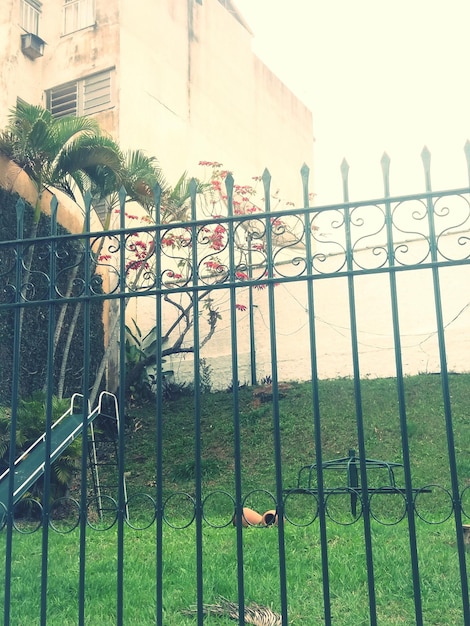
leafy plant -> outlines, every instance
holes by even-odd
[[[46,399],[44,393],[37,392],[27,400],[20,400],[17,415],[17,426],[15,436],[16,453],[15,458],[19,456],[31,446],[46,430]],[[81,454],[80,440],[75,440],[57,460],[52,464],[51,483],[51,497],[56,498],[65,495],[77,468]],[[8,468],[10,449],[11,415],[4,407],[0,412],[0,468],[1,472]],[[61,400],[54,396],[51,400],[52,404],[52,422],[56,421],[69,408],[69,400],[65,399]],[[42,495],[43,485],[42,477],[33,486],[27,495],[34,498],[40,499]]]
[[[180,397],[185,396],[189,396],[193,394],[194,389],[192,385],[184,382],[176,382],[169,377],[163,380],[163,398],[168,401],[174,400]]]
[[[233,393],[235,387],[236,388],[241,389],[247,387],[249,382],[245,381],[244,383],[240,383],[239,379],[236,382],[232,380],[227,387],[226,390],[227,393]]]
[[[69,397],[75,392],[82,389],[83,367],[82,351],[84,315],[79,303],[74,305],[69,303],[65,312],[65,305],[60,307],[58,329],[62,327],[62,332],[56,331],[57,344],[53,353],[54,365],[54,389],[48,392],[56,395]],[[19,395],[24,398],[30,397],[35,391],[44,390],[48,351],[48,318],[50,313],[49,304],[37,301],[35,305],[24,309],[22,325],[20,350],[21,366],[19,370]],[[10,401],[13,381],[13,364],[14,314],[12,309],[1,309],[0,314],[0,344],[2,348],[2,358],[0,362],[0,402],[6,404]],[[66,240],[58,244],[56,258],[59,289],[65,291],[64,276],[69,274],[68,268],[75,262],[75,276],[78,282],[83,276],[84,266],[84,248],[78,240]],[[92,374],[96,371],[103,352],[104,332],[102,317],[102,303],[93,300],[91,304],[90,327],[91,351],[87,366]],[[0,241],[15,241],[17,231],[16,205],[20,197],[16,194],[10,194],[0,188]],[[49,271],[49,250],[37,243],[32,259],[34,270],[30,277],[31,288],[37,293],[44,293],[44,277]],[[14,244],[1,245],[0,256],[0,266],[9,267],[16,252]],[[41,213],[37,231],[38,238],[49,237],[51,230],[51,217]],[[29,232],[33,220],[34,208],[26,203],[24,210],[24,233]],[[70,234],[59,224],[57,229],[59,236]],[[66,357],[68,338],[72,339],[72,347]],[[5,275],[6,285],[10,279]]]
[[[152,399],[155,395],[157,379],[156,365],[151,362],[156,360],[157,340],[157,329],[155,325],[148,333],[144,334],[134,319],[132,319],[132,327],[125,326],[126,334],[125,348],[126,356],[126,394],[129,401],[134,402],[144,402]],[[173,374],[172,370],[166,370],[161,372],[164,383],[170,379]]]
[[[201,393],[210,393],[212,389],[212,368],[210,364],[208,364],[205,358],[201,358],[199,363],[200,375],[200,389]]]

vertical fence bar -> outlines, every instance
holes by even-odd
[[[368,582],[369,602],[370,626],[377,626],[377,614],[371,532],[371,524],[368,497],[368,486],[367,473],[365,461],[366,457],[362,403],[357,327],[354,277],[352,273],[353,269],[353,247],[351,229],[351,211],[347,204],[344,209],[344,217],[346,240],[346,255],[348,275],[348,286],[352,357],[353,363],[354,385],[357,428],[363,503],[364,534]],[[348,175],[349,165],[344,159],[341,166],[344,202],[349,203]]]
[[[409,449],[406,406],[399,315],[396,274],[394,270],[395,262],[395,257],[393,231],[393,220],[390,201],[390,159],[385,152],[381,161],[384,185],[385,211],[385,220],[387,236],[387,250],[389,269],[389,286],[392,316],[396,376],[402,448],[407,505],[407,514],[414,597],[416,626],[422,626],[423,622],[422,605],[416,533],[415,515],[413,501],[410,453]]]
[[[244,624],[245,601],[244,561],[243,542],[243,509],[241,449],[240,415],[238,375],[239,367],[237,346],[238,342],[238,332],[236,316],[236,301],[237,297],[235,247],[236,245],[233,220],[229,220],[228,226],[230,301],[230,326],[231,348],[231,370],[232,374],[234,443],[233,445],[235,465],[235,509],[237,548],[237,583],[239,616],[238,620],[240,625]],[[226,178],[228,218],[233,218],[233,202],[234,180],[230,173]]]
[[[428,195],[427,206],[434,296],[441,376],[441,384],[444,409],[449,465],[452,489],[452,494],[454,506],[454,514],[459,562],[464,620],[465,626],[470,625],[470,610],[468,581],[466,569],[466,559],[462,525],[462,510],[459,491],[452,411],[447,364],[447,358],[439,273],[437,241],[434,218],[434,206],[432,198]],[[432,190],[430,167],[431,156],[429,150],[425,147],[422,152],[422,158],[425,176],[426,193],[430,194]]]
[[[83,304],[83,328],[82,332],[83,342],[83,352],[82,407],[83,417],[81,459],[80,527],[79,588],[79,609],[78,622],[80,626],[85,625],[85,609],[86,577],[85,573],[86,563],[87,503],[87,471],[88,453],[87,430],[87,418],[89,403],[90,373],[88,368],[90,349],[90,331],[91,327],[90,312],[91,270],[90,214],[91,208],[91,196],[88,192],[85,197],[84,231],[84,292],[87,296]],[[82,306],[77,301],[74,306]]]
[[[162,333],[162,291],[161,246],[162,233],[159,228],[161,224],[161,196],[162,190],[160,186],[156,184],[154,191],[157,230],[154,235],[155,271],[156,293],[155,311],[156,321],[156,378],[157,382],[156,391],[155,417],[156,425],[156,461],[155,465],[156,475],[156,560],[156,582],[155,586],[156,598],[156,626],[163,626],[163,380],[162,376],[163,364],[162,352],[163,348]]]
[[[52,197],[51,204],[50,238],[48,243],[49,253],[49,282],[48,297],[50,302],[48,306],[48,330],[47,353],[46,386],[47,391],[45,404],[46,408],[44,475],[43,490],[42,531],[41,578],[41,616],[40,620],[41,626],[46,626],[47,620],[47,600],[49,532],[50,489],[51,469],[50,457],[51,453],[52,405],[52,392],[54,388],[54,342],[55,320],[55,305],[53,301],[55,297],[56,269],[57,223],[57,208],[58,204],[57,197]]]
[[[253,287],[250,283],[248,290],[249,304],[248,302],[249,316],[249,328],[250,350],[250,363],[251,385],[257,385],[256,352],[256,343],[254,321],[254,308]],[[251,281],[253,277],[252,258],[252,234],[248,233],[247,237],[248,257],[248,277]]]
[[[313,269],[313,253],[311,240],[313,227],[310,212],[304,211],[304,223],[308,281],[307,286],[307,291],[309,318],[309,337],[312,392],[313,419],[318,491],[320,538],[320,544],[322,568],[322,583],[325,626],[331,626],[332,622],[329,572],[325,501],[323,478],[323,463],[321,429],[321,417],[318,378],[317,345],[315,321],[315,307]],[[309,209],[309,190],[308,185],[309,169],[305,164],[301,171],[303,187],[303,201],[304,209]]]
[[[119,194],[120,204],[120,278],[119,317],[119,360],[120,366],[118,403],[119,409],[119,420],[125,404],[126,374],[125,331],[125,322],[127,299],[127,285],[126,234],[125,230],[126,224],[126,190],[122,187]],[[124,528],[126,508],[124,485],[125,459],[125,427],[120,427],[118,431],[118,507],[117,530],[117,607],[117,626],[122,626],[124,622]]]
[[[238,378],[237,327],[236,317],[235,250],[234,221],[229,219],[228,226],[229,264],[230,296],[230,326],[231,348],[231,364],[233,399],[233,417],[234,439],[233,445],[234,459],[236,535],[237,551],[237,589],[238,593],[239,621],[240,626],[244,624],[245,601],[244,578],[243,526],[242,522],[243,516],[243,504],[241,458],[240,416]],[[229,173],[225,180],[227,195],[227,201],[228,217],[233,219],[233,197],[234,181],[233,176]]]
[[[195,466],[195,484],[196,562],[196,574],[197,604],[198,610],[197,615],[198,625],[203,626],[203,612],[204,594],[203,573],[203,551],[202,546],[203,542],[202,531],[203,512],[202,508],[201,445],[201,399],[199,362],[200,358],[199,341],[200,337],[199,322],[199,294],[197,288],[199,283],[198,252],[198,234],[196,226],[193,224],[191,228],[192,281],[193,327],[193,339],[194,351],[193,366],[194,388],[194,444]],[[197,205],[196,201],[197,187],[197,181],[193,178],[190,182],[191,216],[193,223],[197,217]]]
[[[11,408],[9,454],[8,502],[4,503],[7,507],[5,571],[4,606],[4,625],[10,624],[12,568],[13,528],[13,517],[14,465],[16,453],[17,416],[19,395],[20,354],[21,346],[20,315],[21,309],[19,305],[21,301],[22,265],[24,246],[22,242],[24,235],[24,221],[25,201],[20,198],[16,204],[17,230],[16,234],[18,242],[15,252],[15,306],[13,312],[13,348],[12,371]]]
[[[270,211],[270,191],[271,175],[266,169],[262,177],[264,188],[266,223],[267,275],[269,280],[268,285],[268,307],[270,323],[269,325],[272,368],[273,412],[274,452],[276,487],[276,499],[277,505],[276,509],[278,522],[278,540],[280,584],[281,613],[283,624],[287,626],[288,622],[287,591],[286,562],[284,528],[284,511],[283,496],[282,465],[279,404],[277,356],[276,315],[275,309],[273,253],[272,231],[275,227],[273,220],[269,217]]]
[[[88,454],[84,433],[82,441],[81,458],[80,487],[80,522],[79,527],[80,531],[79,538],[79,571],[78,594],[78,622],[79,626],[85,626],[85,607],[86,585],[86,556],[87,512],[87,464]],[[85,421],[88,411],[88,389],[85,385],[85,378],[82,384],[82,398],[83,425]],[[86,355],[84,351],[83,358],[83,367],[86,368]],[[85,281],[88,279],[85,274]],[[84,287],[88,288],[87,283]],[[82,332],[85,333],[85,327]]]

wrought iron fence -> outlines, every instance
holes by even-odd
[[[160,192],[156,189],[156,212],[151,223],[130,227],[123,191],[118,226],[106,232],[90,232],[89,216],[81,234],[58,233],[55,200],[51,207],[50,232],[29,240],[24,225],[24,202],[17,201],[17,237],[0,242],[0,311],[5,344],[3,372],[10,371],[10,381],[3,388],[2,405],[8,405],[8,462],[0,480],[1,540],[5,563],[4,586],[4,624],[22,623],[13,601],[19,573],[14,555],[26,534],[36,536],[41,555],[41,583],[37,623],[46,624],[51,610],[49,548],[52,533],[65,535],[79,547],[76,577],[77,614],[70,623],[94,624],[87,612],[87,536],[95,531],[116,530],[116,561],[115,624],[145,623],[126,613],[125,553],[128,530],[155,535],[153,624],[173,624],[165,614],[164,529],[194,528],[195,618],[200,625],[206,612],[204,529],[234,528],[237,620],[244,624],[246,564],[245,527],[274,528],[277,535],[278,619],[288,625],[290,601],[286,535],[291,527],[317,529],[322,579],[313,591],[321,600],[324,623],[333,624],[329,554],[330,523],[345,527],[362,523],[369,623],[379,624],[374,566],[373,524],[407,526],[415,624],[425,624],[416,523],[439,525],[453,518],[463,624],[470,625],[465,545],[461,526],[470,515],[468,485],[459,477],[447,356],[446,332],[440,275],[444,268],[466,268],[470,263],[470,189],[435,192],[431,190],[429,154],[423,151],[426,192],[392,198],[389,189],[389,159],[383,158],[384,198],[350,203],[348,195],[348,165],[342,166],[344,202],[324,207],[309,207],[308,170],[302,169],[304,207],[271,212],[269,172],[264,172],[265,211],[237,214],[232,176],[227,176],[227,213],[201,216],[194,184],[190,221],[167,222],[160,208]],[[414,483],[412,475],[398,284],[402,274],[418,271],[429,274],[435,321],[450,486]],[[381,275],[386,282],[393,338],[394,376],[398,401],[399,461],[369,459],[362,393],[361,351],[358,339],[356,281]],[[324,416],[319,394],[319,358],[316,313],[318,287],[322,281],[346,280],[346,316],[348,320],[357,450],[335,459],[323,459]],[[267,338],[271,360],[269,402],[272,425],[272,487],[245,488],[242,447],[237,314],[239,289],[249,289],[251,380],[256,383],[252,290],[263,288],[269,328]],[[282,312],[276,289],[281,284],[302,284],[307,302],[309,377],[311,388],[311,432],[314,460],[299,471],[297,483],[286,483],[280,405],[285,383],[279,376],[277,323]],[[156,328],[153,364],[155,440],[151,448],[155,461],[155,478],[146,490],[126,490],[128,436],[124,423],[126,396],[126,313],[130,303],[137,308],[150,299]],[[201,411],[203,383],[200,362],[218,323],[217,297],[228,299],[228,367],[231,373],[231,405],[233,464],[233,490],[205,483]],[[162,334],[167,306],[175,306],[181,330],[179,348],[192,356],[193,424],[190,434],[193,452],[189,462],[194,480],[191,492],[166,484],[164,466],[165,420],[172,419],[164,399],[166,343]],[[80,493],[55,499],[51,490],[52,462],[71,441],[108,414],[120,427],[111,429],[117,440],[114,489],[109,492],[97,474],[100,452],[95,435],[81,448]],[[24,373],[35,369],[22,345],[29,310],[43,333],[41,372],[46,393],[44,434],[19,462],[15,461]],[[65,339],[59,344],[58,330],[66,335],[73,324],[73,311],[81,318],[80,331],[74,335],[75,371],[75,398],[67,415],[75,418],[73,434],[62,432],[53,417],[53,400],[62,376],[57,361],[70,347]],[[96,313],[104,320],[105,346],[96,361],[90,358],[97,350],[89,338]],[[116,393],[115,411],[94,402],[105,385]],[[43,474],[42,500],[27,494],[36,477]],[[20,473],[30,479],[20,488]],[[87,198],[86,216],[90,215],[91,199]],[[375,470],[386,472],[374,479]],[[337,478],[330,484],[331,469]]]

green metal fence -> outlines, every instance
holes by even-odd
[[[229,564],[237,583],[230,599],[239,624],[250,623],[242,617],[253,599],[247,532],[275,532],[277,596],[273,601],[274,624],[313,624],[315,618],[290,611],[297,601],[290,577],[292,528],[316,538],[317,566],[302,584],[305,592],[315,597],[324,624],[367,623],[353,612],[342,622],[332,596],[330,545],[336,528],[362,528],[363,545],[357,560],[362,576],[359,586],[367,604],[367,620],[372,626],[381,623],[379,605],[389,600],[382,585],[378,599],[374,535],[375,525],[403,528],[408,538],[408,566],[415,624],[427,623],[417,522],[433,528],[453,520],[456,576],[462,624],[470,625],[464,526],[469,517],[467,480],[457,468],[468,450],[465,442],[454,440],[453,405],[447,360],[447,341],[441,272],[470,266],[470,188],[433,192],[430,180],[430,157],[423,151],[426,192],[393,198],[389,190],[389,157],[382,158],[384,197],[355,203],[349,200],[347,162],[342,167],[344,197],[342,204],[309,207],[308,168],[301,170],[304,206],[282,211],[270,211],[270,173],[264,172],[265,212],[237,212],[232,175],[226,176],[227,212],[222,215],[200,215],[195,184],[192,191],[190,221],[171,223],[160,209],[160,191],[155,189],[156,211],[151,222],[133,227],[122,192],[119,225],[106,232],[90,232],[89,216],[82,234],[59,233],[56,218],[57,202],[53,201],[50,231],[28,240],[24,202],[17,201],[17,237],[0,242],[0,319],[3,345],[2,393],[4,450],[9,449],[0,478],[1,552],[3,561],[3,624],[76,624],[203,624],[208,604],[217,601],[206,582],[209,563],[206,532],[232,534],[235,551]],[[411,271],[430,275],[435,335],[437,339],[449,486],[413,482],[401,314],[400,277]],[[386,281],[393,340],[393,365],[398,411],[399,447],[396,460],[370,458],[362,395],[364,378],[358,328],[357,284],[378,276]],[[257,381],[252,289],[264,289],[271,363],[269,404],[272,423],[272,487],[246,490],[242,430],[237,297],[241,289],[249,289],[252,382]],[[318,292],[322,281],[345,281],[354,409],[355,451],[324,459],[324,404],[319,397]],[[287,480],[280,409],[284,385],[278,370],[279,335],[277,327],[282,310],[278,285],[303,285],[307,306],[311,424],[303,436],[312,442],[314,455],[304,467],[294,468],[297,482]],[[145,490],[127,490],[127,452],[132,432],[126,421],[126,311],[145,304],[155,323],[154,356],[145,363],[154,368],[152,412],[156,434],[145,453],[154,459],[154,474]],[[229,304],[227,366],[231,372],[231,420],[233,433],[232,490],[204,480],[202,413],[204,383],[200,363],[218,321],[216,301],[222,295]],[[169,301],[174,302],[184,328],[180,348],[193,359],[192,429],[180,434],[192,441],[193,488],[187,491],[167,482],[164,465],[165,425],[171,418],[171,403],[167,403],[167,350],[163,335]],[[26,381],[40,370],[44,395],[44,434],[22,460],[16,453],[21,427],[19,419]],[[168,608],[175,590],[168,587],[168,533],[182,533],[192,528],[190,561],[194,569],[193,588],[182,593],[179,619]],[[100,532],[114,544],[113,589],[104,595],[110,622],[104,621],[86,595],[96,573],[91,561],[89,538]],[[79,491],[54,497],[52,463],[73,440],[90,431],[90,424],[97,426],[80,450]],[[130,610],[126,563],[136,550],[135,537],[152,537],[153,550],[142,564],[142,580],[151,578],[148,606]],[[75,394],[64,420],[74,417],[74,427],[63,434],[54,417],[54,399],[61,375],[60,357],[68,347],[64,336],[72,337],[73,365],[65,384],[65,396]],[[76,551],[76,567],[63,588],[55,584],[55,536],[63,537],[62,550]],[[33,560],[41,578],[32,603],[38,614],[24,622],[21,594]],[[270,511],[262,522],[256,517],[253,529],[247,509],[259,497]],[[42,358],[23,346],[27,326],[35,325]],[[116,467],[112,489],[95,473],[101,461]],[[104,434],[117,442],[117,453],[103,452],[97,442]],[[106,350],[100,349],[94,325],[103,318]],[[44,488],[36,498],[31,486],[39,475]],[[384,497],[394,505],[385,512],[374,504]],[[75,609],[56,612],[67,596]],[[433,494],[439,497],[438,515],[433,517]],[[372,469],[386,472],[377,482],[372,479]],[[396,482],[395,471],[403,472],[403,482]],[[193,617],[182,615],[194,603]],[[81,322],[73,335],[74,314]],[[20,486],[21,474],[30,479]]]

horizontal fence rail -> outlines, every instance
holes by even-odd
[[[86,235],[64,235],[57,239],[55,255],[62,263],[53,288],[53,300],[70,301],[92,297],[107,299],[112,297],[151,295],[197,290],[225,288],[229,282],[255,286],[273,281],[299,280],[311,277],[330,278],[344,275],[383,272],[430,267],[437,262],[441,266],[469,263],[469,249],[470,201],[467,189],[447,191],[317,208],[309,208],[251,216],[218,217],[168,225],[140,227],[118,229]],[[15,305],[48,300],[51,277],[44,271],[34,270],[18,292],[14,280],[17,266],[33,247],[40,258],[48,258],[51,252],[50,237],[38,237],[32,242],[23,239],[0,243],[3,257],[0,277],[2,281],[1,305]],[[87,279],[75,275],[88,249],[94,274]],[[237,243],[235,266],[228,267],[229,229]],[[268,262],[266,244],[268,230],[273,244],[272,276],[267,275]],[[157,278],[152,270],[157,253],[162,256],[162,274]],[[197,245],[200,251],[197,267],[191,259],[192,247]],[[127,260],[123,276],[117,262],[124,253]],[[311,259],[304,257],[308,238],[313,251]],[[221,230],[220,242],[214,249],[213,232]],[[73,276],[73,291],[67,292],[66,287]],[[68,247],[76,245],[74,258]],[[428,220],[429,210],[432,215],[432,224]],[[345,221],[346,210],[350,219]],[[109,282],[103,283],[104,274]]]

